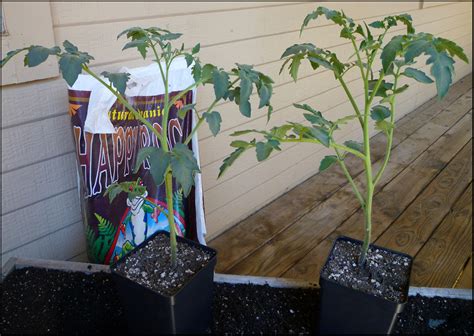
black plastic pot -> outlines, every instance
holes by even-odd
[[[321,272],[319,281],[320,287],[320,299],[319,332],[323,334],[390,334],[396,321],[398,315],[404,308],[406,301],[402,302],[394,302],[341,285],[332,280],[323,277]],[[408,255],[374,245],[372,247],[409,258],[410,262],[407,278],[407,283],[404,297],[408,298],[409,279],[412,265],[412,257]],[[333,254],[334,248],[337,242],[342,240],[351,242],[362,245],[362,242],[348,237],[341,236],[336,239],[330,253],[323,270]]]
[[[205,266],[199,271],[174,295],[170,296],[164,295],[131,280],[116,272],[117,266],[122,263],[132,254],[158,235],[165,235],[169,237],[169,232],[159,231],[148,238],[133,251],[129,253],[117,262],[111,265],[111,272],[121,298],[127,318],[129,333],[136,334],[142,334],[151,333],[156,334],[197,333],[201,334],[210,331],[212,320],[213,281],[217,250],[177,236],[178,244],[182,243],[197,246],[201,249],[210,252],[213,256]]]

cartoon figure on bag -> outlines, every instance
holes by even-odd
[[[132,232],[132,237],[134,245],[137,246],[144,241],[147,237],[148,226],[146,219],[147,214],[144,209],[144,205],[146,197],[148,196],[148,192],[145,189],[145,193],[132,199],[127,198],[127,205],[130,209],[131,216],[130,221]]]
[[[123,215],[116,233],[115,243],[111,251],[111,259],[106,260],[118,260],[126,254],[144,241],[155,232],[161,230],[169,231],[169,225],[167,217],[167,204],[148,196],[149,194],[140,178],[135,182],[131,182],[127,187],[127,191],[126,208]],[[182,204],[177,204],[175,217],[176,231],[180,236],[184,236],[185,232],[185,223],[181,213],[183,211]]]

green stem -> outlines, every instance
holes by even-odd
[[[356,102],[348,88],[345,82],[342,77],[343,76],[336,75],[337,78],[341,84],[350,102],[356,113],[358,119],[361,126],[363,126],[363,120],[360,111]]]
[[[171,258],[171,264],[173,268],[177,266],[177,247],[176,232],[174,216],[173,192],[172,177],[172,173],[170,169],[166,174],[165,183],[166,197],[168,213],[167,215],[168,219],[170,236]]]
[[[346,146],[334,143],[331,143],[329,147],[330,148],[342,150],[350,153],[353,154],[363,160],[365,160],[365,155],[362,153],[356,150],[354,150]],[[292,143],[314,143],[321,144],[321,142],[315,139],[307,139],[303,138],[297,139],[291,139],[279,138],[277,139],[281,142]]]
[[[345,165],[344,159],[341,155],[339,151],[335,147],[335,151],[336,153],[338,158],[338,162],[351,186],[353,191],[360,203],[362,208],[366,207],[365,206],[365,201],[347,168],[346,163]]]
[[[384,161],[373,182],[374,186],[378,183],[381,177],[387,166],[388,162],[390,158],[392,145],[393,141],[394,128],[393,127],[388,131],[387,138],[386,151]],[[390,97],[390,122],[392,126],[394,123],[395,105],[395,96]],[[393,90],[396,90],[398,82],[399,74],[400,70],[399,68],[395,76]]]

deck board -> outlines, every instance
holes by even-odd
[[[472,78],[470,74],[454,85],[445,100],[431,99],[397,122],[391,160],[376,192],[375,201],[373,242],[421,257],[437,246],[429,240],[435,239],[460,202],[472,196],[465,194],[472,180],[471,158],[472,120]],[[243,221],[208,243],[219,251],[217,271],[223,273],[289,277],[315,282],[320,268],[335,237],[341,234],[362,238],[362,212],[339,168],[335,167],[325,172],[313,176]],[[436,265],[436,275],[416,278],[417,285],[441,284],[445,287],[451,287],[458,281],[471,253],[471,247],[455,244],[454,250],[461,249],[464,260],[459,260],[454,277],[441,275],[444,268],[449,269],[448,265]],[[385,144],[384,137],[379,133],[372,139],[374,170],[380,166]],[[357,159],[351,158],[348,163],[350,171],[360,185],[363,180],[362,169]],[[409,244],[399,244],[400,237],[410,236]],[[420,207],[431,206],[430,211],[420,212]]]

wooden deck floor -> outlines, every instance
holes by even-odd
[[[391,160],[379,185],[374,201],[373,228],[373,241],[377,244],[415,256],[411,284],[416,286],[472,288],[472,74],[454,85],[445,99],[440,102],[435,98],[427,102],[397,122]],[[219,251],[216,272],[226,273],[294,278],[316,282],[320,268],[326,258],[335,237],[342,234],[361,239],[363,235],[363,214],[339,167],[335,166],[329,170],[313,176],[229,230],[208,243]],[[376,167],[380,165],[386,140],[379,134],[373,138],[373,162]],[[348,165],[353,176],[357,176],[357,181],[363,181],[362,166],[354,159],[348,159]]]

